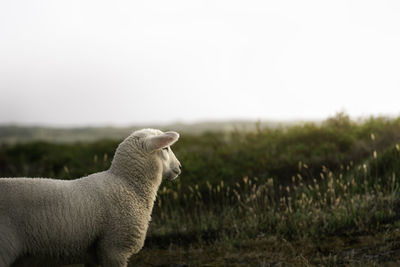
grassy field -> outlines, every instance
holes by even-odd
[[[131,266],[170,266],[184,263],[190,266],[337,266],[345,265],[394,266],[400,264],[400,145],[400,119],[372,118],[359,122],[352,121],[344,114],[340,114],[317,125],[307,124],[282,128],[264,128],[259,125],[252,131],[209,132],[199,135],[184,134],[173,149],[183,165],[183,172],[180,178],[174,182],[163,182],[159,192],[144,249],[131,259]],[[89,143],[61,143],[35,142],[0,145],[0,176],[29,176],[71,179],[108,168],[114,151],[120,140],[101,140]]]

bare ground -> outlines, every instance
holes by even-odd
[[[230,243],[226,241],[200,245],[186,246],[185,247],[172,244],[166,249],[158,249],[146,248],[132,258],[129,267],[138,266],[172,266],[176,267],[191,266],[311,266],[400,266],[400,229],[392,229],[377,233],[336,236],[322,239],[317,241],[307,239],[292,242],[274,237],[260,237],[256,239]]]

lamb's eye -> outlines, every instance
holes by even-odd
[[[163,150],[168,151],[168,147],[164,147],[166,148],[163,148]]]

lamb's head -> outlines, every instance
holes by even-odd
[[[171,131],[164,133],[158,130],[149,129],[141,130],[146,133],[144,141],[147,152],[152,154],[161,162],[162,168],[162,175],[163,179],[168,179],[172,180],[178,177],[181,172],[181,165],[173,152],[170,147],[173,144],[179,139],[179,133]]]
[[[157,175],[161,175],[162,179],[167,179],[172,180],[178,177],[181,172],[181,165],[180,163],[172,151],[170,147],[173,144],[179,139],[179,134],[175,132],[164,132],[154,129],[143,129],[134,132],[120,144],[115,155],[111,168],[118,171],[122,166],[119,167],[114,165],[126,165],[134,167],[137,163],[139,168],[140,169],[146,171],[155,171]],[[119,162],[125,162],[122,164]]]

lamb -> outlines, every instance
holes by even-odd
[[[129,257],[140,250],[143,246],[157,191],[163,179],[175,179],[181,172],[181,165],[169,147],[179,139],[179,134],[175,132],[164,132],[154,129],[143,129],[134,132],[119,145],[108,170],[70,181],[40,178],[0,178],[0,267],[11,266],[18,258],[22,259],[31,257],[50,259],[60,264],[84,263],[88,266],[118,267],[127,265]]]

